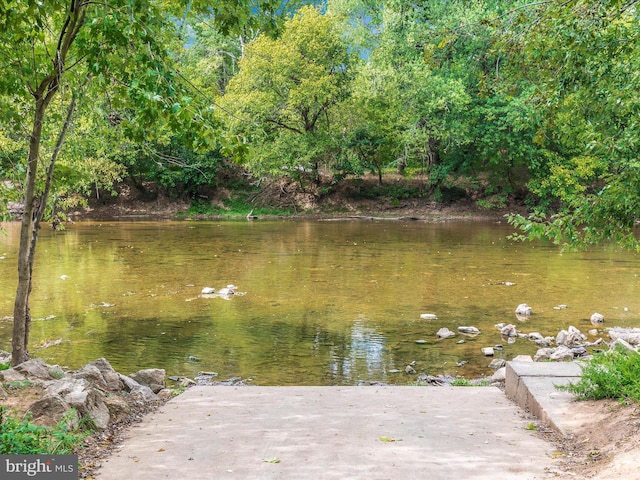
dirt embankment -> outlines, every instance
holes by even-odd
[[[273,182],[247,196],[244,191],[246,204],[273,207],[292,212],[291,216],[297,218],[374,218],[437,221],[460,220],[503,220],[506,213],[526,213],[523,204],[514,202],[494,208],[484,208],[479,205],[487,205],[491,202],[478,202],[476,196],[459,188],[438,201],[434,201],[432,194],[425,189],[423,180],[392,177],[382,186],[378,185],[377,179],[369,178],[352,181],[344,181],[341,185],[322,195],[307,193],[292,185],[281,182]],[[79,220],[96,220],[138,218],[161,219],[183,218],[190,207],[190,200],[171,197],[155,184],[146,184],[143,192],[129,183],[123,183],[117,186],[117,195],[103,195],[99,198],[91,198],[87,207],[70,212],[70,217]],[[227,217],[225,203],[229,198],[238,194],[225,188],[209,189],[195,197],[201,203],[209,202],[215,211],[221,212],[210,217]]]

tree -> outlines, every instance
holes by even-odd
[[[243,57],[239,63],[239,72],[231,81],[221,102],[228,114],[225,119],[232,133],[249,138],[250,146],[248,165],[251,170],[262,175],[289,176],[301,180],[307,172],[318,182],[321,165],[332,157],[339,133],[333,120],[335,107],[348,95],[349,55],[340,35],[339,18],[329,14],[323,14],[316,8],[309,6],[301,9],[298,14],[285,23],[282,35],[277,40],[262,34],[246,46]]]
[[[519,54],[518,79],[525,77],[536,87],[531,99],[541,120],[535,139],[543,152],[529,187],[542,199],[536,211],[531,216],[511,216],[510,220],[526,238],[550,238],[556,243],[576,247],[612,240],[628,248],[640,249],[635,233],[640,207],[640,145],[638,131],[640,104],[637,94],[640,84],[638,75],[640,52],[640,25],[637,20],[637,2],[617,1],[589,1],[576,0],[568,2],[543,2],[528,9],[528,15],[514,22],[516,35],[506,37],[511,49]]]
[[[12,342],[12,363],[16,365],[27,360],[30,322],[29,298],[32,288],[32,275],[39,229],[45,214],[56,175],[56,163],[63,153],[64,141],[73,124],[76,111],[86,97],[106,94],[103,105],[108,106],[107,118],[118,124],[128,138],[143,140],[153,136],[152,123],[162,130],[180,130],[193,148],[203,147],[215,139],[215,124],[211,124],[207,109],[196,109],[172,63],[183,42],[179,34],[190,13],[206,12],[209,16],[213,13],[220,26],[228,31],[242,27],[275,29],[287,8],[279,0],[266,0],[257,5],[243,0],[223,2],[154,0],[95,2],[87,0],[5,0],[0,11],[0,65],[4,73],[0,79],[0,106],[3,116],[3,129],[16,128],[13,134],[0,137],[1,147],[10,154],[2,159],[11,158],[16,150],[8,143],[19,141],[21,135],[28,140],[24,180],[20,187],[24,195],[24,213],[22,218],[18,264],[18,285],[16,293]],[[27,133],[20,134],[20,125],[30,123]],[[256,11],[264,14],[260,19],[255,16]]]

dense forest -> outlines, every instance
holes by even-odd
[[[36,218],[52,219],[89,198],[107,192],[124,179],[142,187],[147,181],[161,186],[168,194],[197,202],[213,189],[243,180],[242,190],[280,181],[320,198],[347,181],[373,175],[381,186],[389,174],[421,179],[422,188],[410,193],[441,201],[456,187],[487,209],[516,203],[525,204],[532,215],[510,217],[527,237],[544,236],[579,246],[610,239],[635,248],[634,228],[640,203],[639,164],[640,18],[636,2],[627,0],[514,0],[438,0],[419,2],[405,0],[245,1],[114,0],[110,2],[7,0],[0,9],[0,119],[0,194],[5,214],[7,203],[27,198],[27,210]]]

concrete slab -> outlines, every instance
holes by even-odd
[[[506,369],[505,392],[508,397],[512,399],[520,406],[563,435],[567,435],[576,424],[583,423],[583,419],[579,417],[579,409],[575,408],[575,396],[556,387],[580,380],[581,370],[579,363],[567,362],[556,363],[544,362],[508,362]]]
[[[131,429],[130,436],[121,449],[106,461],[97,476],[100,480],[215,479],[275,479],[284,480],[317,479],[418,480],[486,479],[517,480],[549,478],[544,469],[554,464],[551,455],[556,448],[526,428],[530,421],[519,413],[519,408],[495,387],[194,387],[164,405],[157,413],[147,416],[140,425]]]

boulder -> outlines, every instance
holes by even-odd
[[[518,306],[515,311],[516,316],[521,317],[526,317],[530,316],[532,312],[532,308],[526,304],[525,303],[518,305]]]
[[[496,370],[500,369],[506,366],[506,360],[502,359],[494,359],[489,363],[489,368]]]
[[[108,425],[110,417],[108,409],[104,402],[105,395],[97,389],[93,388],[87,379],[83,378],[66,377],[62,379],[49,382],[45,390],[48,396],[58,396],[72,408],[76,409],[80,415],[88,417],[98,429],[105,429]]]
[[[27,377],[22,373],[18,371],[14,368],[10,368],[6,370],[0,371],[0,381],[7,383],[27,381]]]
[[[636,346],[640,345],[640,328],[623,328],[618,327],[606,329],[610,337],[613,341],[620,339],[624,340],[630,344]]]
[[[100,358],[87,365],[92,365],[98,368],[101,373],[108,390],[115,392],[118,391],[122,391],[123,385],[118,373],[114,370],[110,363],[104,358]]]
[[[32,404],[28,410],[31,413],[33,421],[43,425],[53,426],[59,423],[65,416],[69,422],[69,427],[73,427],[77,426],[79,418],[77,412],[71,417],[67,416],[71,410],[71,406],[58,395],[48,395]]]
[[[421,314],[420,317],[421,319],[430,320],[435,320],[438,318],[437,315],[429,313],[424,313],[426,314]]]
[[[137,382],[130,377],[120,374],[118,375],[123,383],[123,387],[124,391],[128,392],[130,396],[137,400],[141,402],[151,402],[157,400],[157,397],[153,391],[147,386],[142,385]]]
[[[517,337],[518,333],[516,328],[514,324],[510,324],[503,326],[500,331],[502,337],[508,338],[509,337]]]
[[[130,377],[141,385],[147,386],[156,394],[166,386],[165,380],[166,372],[164,369],[144,369],[130,375]]]
[[[549,357],[550,360],[555,361],[572,361],[574,357],[574,353],[571,349],[564,345],[560,345],[553,351]]]
[[[555,352],[555,348],[542,348],[537,350],[536,354],[534,356],[533,361],[536,362],[545,361],[550,359],[551,355]]]
[[[486,356],[494,356],[494,348],[492,347],[485,347],[481,349],[482,354]]]
[[[40,358],[33,358],[22,363],[14,367],[15,370],[21,373],[26,377],[35,378],[45,380],[49,380],[53,379],[48,365]]]
[[[506,367],[502,367],[495,371],[495,373],[490,377],[490,381],[493,385],[493,383],[504,383],[506,379]]]
[[[594,325],[599,325],[604,323],[604,317],[602,314],[595,312],[597,313],[593,313],[590,318],[590,322]]]

